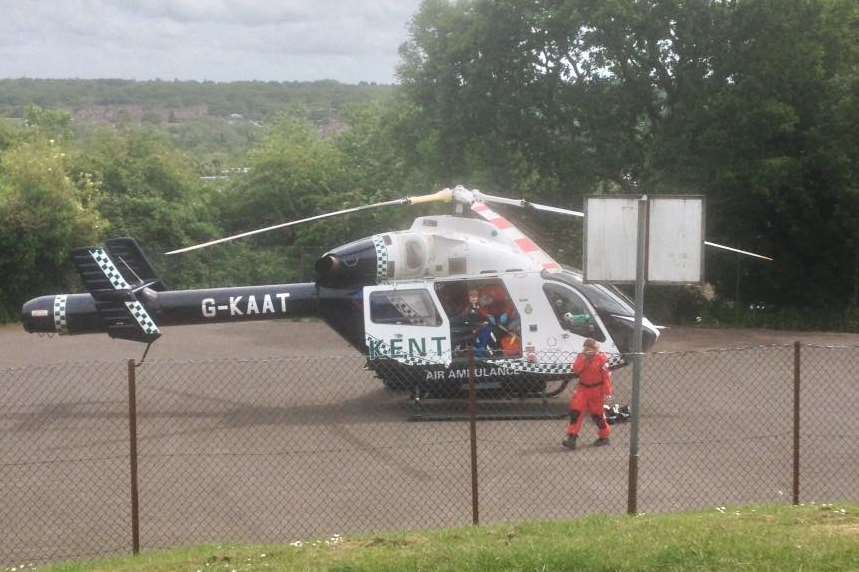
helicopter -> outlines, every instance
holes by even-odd
[[[558,395],[573,376],[569,364],[588,337],[600,342],[612,369],[626,365],[625,355],[631,351],[635,312],[629,298],[615,286],[584,282],[581,271],[559,264],[509,220],[491,208],[494,203],[577,217],[584,213],[541,204],[495,196],[458,186],[430,194],[369,204],[266,227],[167,252],[175,255],[286,227],[379,207],[446,202],[455,204],[454,214],[417,217],[408,229],[377,234],[335,248],[323,254],[315,263],[316,282],[189,290],[168,290],[133,238],[108,239],[103,247],[74,248],[71,257],[88,293],[41,296],[23,304],[22,323],[27,332],[55,332],[62,335],[105,333],[112,337],[151,344],[160,337],[163,326],[318,316],[367,358],[366,366],[390,389],[409,389],[415,394],[449,395],[465,388],[472,370],[478,389],[504,389],[525,395]],[[644,317],[642,349],[648,351],[660,336],[659,328]],[[765,259],[762,255],[707,242],[711,246]],[[469,369],[469,354],[475,361]]]

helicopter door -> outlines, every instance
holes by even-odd
[[[497,277],[476,279],[436,281],[435,290],[450,324],[452,344],[457,350],[463,350],[469,346],[473,346],[477,358],[505,359],[521,357],[522,353],[520,315],[503,280]]]
[[[603,323],[588,301],[578,292],[566,285],[553,282],[546,282],[542,288],[563,331],[562,335],[563,341],[561,345],[564,351],[576,352],[580,351],[585,338],[592,338],[602,343],[602,351],[609,353],[617,353],[617,349],[612,339],[607,333]]]
[[[448,320],[438,309],[438,302],[433,292],[422,283],[413,285],[383,285],[364,288],[364,300],[365,338],[371,359],[387,357],[415,365],[420,362],[446,363],[450,361],[450,332]]]

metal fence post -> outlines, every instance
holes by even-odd
[[[138,497],[137,436],[136,391],[136,365],[134,359],[128,359],[128,385],[129,397],[128,401],[129,411],[130,453],[131,495],[132,546],[134,555],[139,554],[140,545],[139,536],[139,501]]]
[[[479,525],[479,502],[477,456],[476,412],[475,362],[473,346],[468,348],[469,355],[468,370],[469,380],[469,421],[470,433],[471,467],[472,503],[472,515],[473,525]]]
[[[630,444],[629,453],[627,514],[634,515],[638,514],[638,479],[640,448],[640,391],[643,365],[642,334],[644,303],[644,293],[647,280],[646,272],[647,252],[647,219],[648,215],[647,196],[639,198],[636,268],[634,333],[633,331],[632,348],[634,357],[633,366],[632,399],[630,406],[631,412]]]
[[[800,487],[800,402],[801,358],[801,341],[794,341],[794,392],[793,445],[793,505],[799,505]]]

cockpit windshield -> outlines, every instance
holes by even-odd
[[[633,316],[635,312],[626,295],[616,287],[612,285],[592,284],[583,283],[581,272],[576,269],[564,266],[564,272],[543,275],[544,278],[557,280],[571,285],[585,295],[599,314]]]
[[[561,327],[565,330],[586,338],[593,338],[599,341],[605,341],[605,337],[582,298],[570,288],[561,284],[548,282],[542,287]]]

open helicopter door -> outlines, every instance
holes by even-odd
[[[451,359],[450,326],[446,316],[439,309],[438,299],[430,286],[426,282],[405,283],[364,287],[364,310],[365,338],[370,359],[392,359],[405,365],[416,366],[438,364],[448,365]]]
[[[521,357],[521,336],[519,314],[504,283],[498,276],[477,277],[444,279],[435,281],[434,288],[444,312],[450,322],[450,335],[454,349],[463,350],[470,346],[474,347],[475,357],[479,359]],[[465,352],[459,352],[460,357],[465,358]]]

